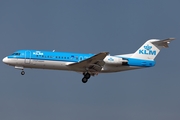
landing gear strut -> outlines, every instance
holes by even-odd
[[[82,78],[82,82],[85,83],[86,83],[91,76],[91,74],[87,73],[83,73],[84,77]]]
[[[25,75],[25,71],[21,71],[21,75]]]

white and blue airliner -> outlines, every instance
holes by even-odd
[[[4,63],[14,67],[21,70],[21,75],[25,74],[24,68],[50,69],[57,70],[65,70],[79,72],[83,74],[82,83],[86,83],[91,76],[94,76],[99,74],[100,73],[104,73],[119,72],[129,70],[151,67],[155,66],[155,58],[158,54],[159,53],[161,48],[167,48],[169,43],[173,40],[174,40],[174,38],[170,38],[168,39],[163,40],[155,39],[151,39],[147,41],[134,53],[130,54],[116,55],[112,56],[107,52],[101,52],[97,54],[86,54],[78,53],[49,51],[37,50],[19,50],[10,55],[6,57],[2,60]]]

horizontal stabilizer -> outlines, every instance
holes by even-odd
[[[150,42],[153,44],[159,46],[166,47],[164,48],[170,47],[168,45],[171,41],[175,39],[176,38],[169,38],[167,39],[166,39],[158,41]]]

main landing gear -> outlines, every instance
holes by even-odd
[[[23,69],[21,72],[21,75],[25,75],[25,71]]]
[[[82,82],[85,83],[86,83],[91,76],[91,74],[87,73],[83,73],[84,77],[82,78]]]

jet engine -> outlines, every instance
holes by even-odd
[[[128,61],[122,58],[111,56],[107,56],[104,61],[106,61],[104,62],[108,65],[128,65]]]

